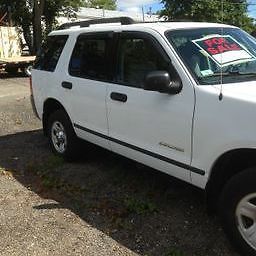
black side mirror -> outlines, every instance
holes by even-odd
[[[177,94],[181,91],[182,87],[182,84],[180,80],[178,79],[172,81],[168,72],[166,71],[153,71],[146,75],[144,82],[144,89],[146,90],[153,91],[157,91],[162,93]]]

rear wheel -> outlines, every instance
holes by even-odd
[[[221,219],[224,230],[230,239],[233,244],[243,255],[250,256],[256,256],[256,168],[250,168],[236,175],[228,182],[223,191],[221,195],[219,208],[220,214]]]
[[[79,141],[74,131],[73,127],[69,118],[66,113],[62,110],[57,110],[57,111],[50,115],[49,119],[48,120],[48,128],[47,133],[49,138],[49,142],[52,149],[54,153],[66,159],[67,160],[74,160],[77,156],[78,155]]]

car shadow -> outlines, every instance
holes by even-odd
[[[20,71],[15,73],[8,73],[4,71],[1,71],[0,74],[0,79],[4,79],[15,78],[26,78],[27,76],[25,73]]]
[[[235,255],[229,246],[216,218],[207,216],[204,200],[204,195],[202,191],[162,173],[92,145],[84,145],[80,159],[73,163],[66,163],[60,158],[53,155],[50,150],[47,141],[41,130],[25,132],[0,137],[0,167],[12,173],[13,177],[24,186],[37,193],[40,197],[54,200],[55,203],[34,205],[33,208],[39,211],[65,208],[69,209],[92,226],[103,232],[131,250],[142,255],[220,255]]]

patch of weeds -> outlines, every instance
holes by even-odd
[[[38,176],[42,176],[47,173],[54,169],[55,169],[63,165],[64,163],[64,159],[55,155],[52,155],[42,163],[35,162],[33,161],[27,164],[26,169],[27,172],[37,174]]]
[[[174,248],[170,249],[166,254],[165,252],[164,256],[184,256],[184,253],[181,251],[177,249]]]
[[[48,188],[52,188],[57,187],[58,183],[59,182],[55,179],[49,176],[46,176],[42,177],[42,182],[43,186],[47,187]]]
[[[46,187],[50,189],[57,189],[61,191],[71,195],[75,195],[80,196],[84,194],[87,190],[86,188],[82,186],[78,186],[73,184],[71,184],[65,181],[54,177],[50,175],[44,175],[40,177],[42,178],[42,184]]]
[[[51,155],[49,158],[42,163],[31,162],[26,166],[26,170],[27,172],[37,176],[41,179],[42,183],[43,186],[49,189],[57,189],[68,194],[74,195],[80,195],[84,194],[87,190],[84,186],[79,186],[72,184],[71,184],[66,181],[54,176],[54,174],[52,174],[52,170],[62,166],[64,163],[64,159],[55,155]]]
[[[44,163],[39,166],[41,171],[45,171],[55,169],[63,165],[64,163],[64,159],[55,155],[51,155]]]
[[[130,212],[143,215],[148,213],[152,213],[157,211],[157,208],[155,204],[151,202],[147,201],[143,201],[135,198],[129,197],[127,198],[126,198],[124,202],[125,206],[129,212]]]
[[[116,218],[113,222],[113,223],[118,229],[122,229],[131,231],[133,228],[132,224],[126,219],[124,218]]]

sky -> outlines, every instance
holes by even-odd
[[[145,12],[148,12],[150,7],[151,7],[153,12],[154,12],[161,9],[163,5],[157,0],[117,0],[117,5],[119,10],[132,11],[136,12],[141,11],[143,5]]]
[[[121,10],[132,11],[136,12],[141,11],[143,5],[145,12],[148,12],[150,7],[151,7],[153,12],[154,12],[163,8],[163,4],[159,3],[162,1],[156,0],[117,0],[118,9]],[[248,13],[250,17],[256,18],[256,0],[248,0],[249,6]]]
[[[254,17],[252,18],[256,18],[256,0],[251,0],[247,2],[249,3],[249,7],[248,10],[249,8],[249,16]]]

